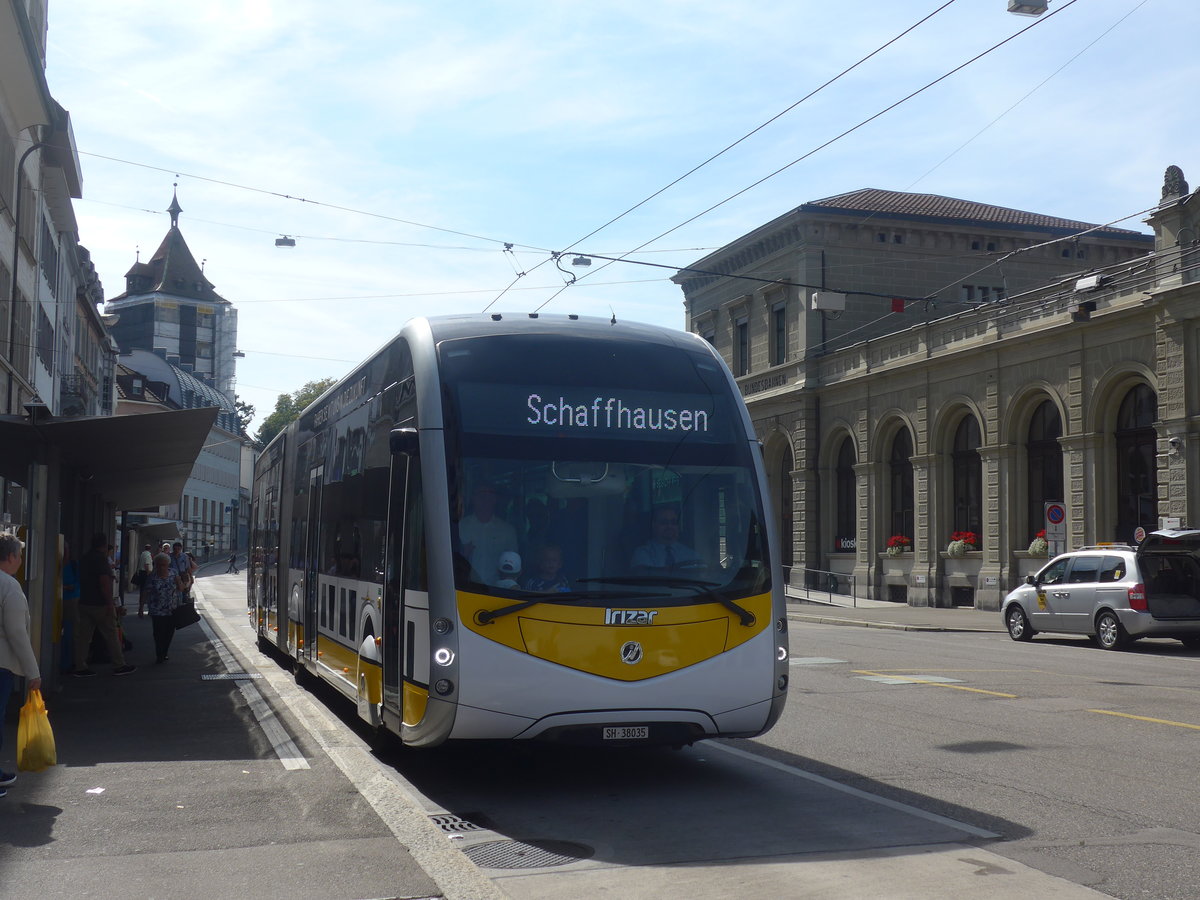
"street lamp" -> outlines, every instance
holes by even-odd
[[[37,141],[24,151],[16,166],[16,194],[14,204],[14,234],[12,264],[11,287],[9,303],[8,332],[8,344],[7,353],[10,369],[8,383],[8,409],[11,413],[14,401],[15,367],[14,349],[15,343],[15,316],[18,294],[18,270],[20,246],[21,212],[23,193],[21,189],[21,175],[25,161],[33,152],[47,146],[46,142]]]

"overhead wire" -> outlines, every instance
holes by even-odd
[[[710,213],[862,128],[1000,48],[1032,29],[1041,25],[1072,6],[1079,0],[1068,0],[1065,4],[1012,34],[863,120],[820,144],[809,151],[722,200],[639,245],[635,252]],[[535,310],[539,311],[563,292],[568,285],[563,286]],[[581,277],[585,278],[623,259],[618,259],[603,265]]]
[[[939,161],[909,185],[909,189],[919,183],[951,159],[1044,86],[1146,4],[1150,0],[1142,0],[1138,4],[1123,15],[1105,30],[1082,48],[982,128]]]
[[[943,4],[860,59],[737,139],[648,196],[564,248],[563,253],[598,233],[662,194],[764,129],[891,46],[953,4],[957,0],[947,0]]]
[[[80,150],[78,154],[161,172],[173,173],[177,176],[302,203],[333,210],[359,215],[502,245],[511,243],[524,249],[547,252],[544,248],[518,244],[502,239],[419,222],[385,214],[340,205],[201,175],[87,151]]]
[[[564,253],[618,221],[659,196],[742,143],[839,80],[913,31],[957,1],[947,0],[943,4],[913,24],[779,112],[656,191],[598,227],[567,245],[559,254]],[[504,290],[483,309],[484,313],[503,297],[508,289]],[[534,270],[559,257],[553,255],[536,265]],[[557,296],[560,290],[545,302],[548,303]],[[574,283],[573,279],[564,288]]]

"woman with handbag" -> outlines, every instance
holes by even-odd
[[[28,690],[39,689],[41,684],[40,672],[30,637],[30,615],[28,603],[20,584],[13,576],[21,568],[24,544],[12,534],[0,534],[0,744],[2,744],[5,710],[15,677],[25,676]],[[15,774],[0,772],[0,797],[7,795],[7,788],[17,780]]]
[[[171,564],[171,556],[161,553],[154,558],[154,568],[145,583],[146,607],[151,619],[156,655],[156,663],[162,663],[168,660],[168,652],[175,630],[174,611],[180,605],[183,588],[183,583]]]

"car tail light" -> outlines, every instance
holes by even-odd
[[[1128,598],[1129,606],[1132,610],[1141,611],[1147,611],[1148,607],[1145,584],[1139,583],[1128,589]]]

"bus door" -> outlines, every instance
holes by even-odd
[[[399,714],[401,710],[400,675],[404,665],[405,647],[404,633],[403,558],[405,510],[409,456],[402,454],[394,454],[391,461],[386,562],[385,593],[383,607],[383,695],[385,708]]]
[[[299,627],[297,657],[314,663],[317,659],[319,585],[320,567],[323,464],[310,469],[308,494],[307,525],[305,552],[304,592]]]
[[[428,687],[428,601],[424,533],[424,513],[420,460],[416,453],[393,452],[390,478],[385,587],[383,605],[383,698],[385,710],[409,722],[414,721],[414,702],[423,707],[423,703],[414,699],[411,686]]]

